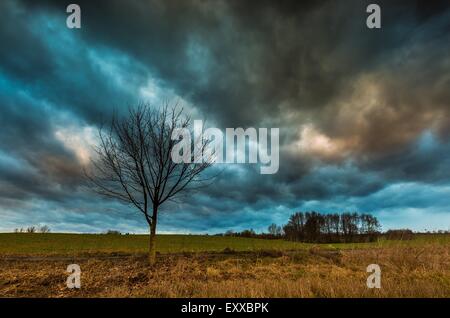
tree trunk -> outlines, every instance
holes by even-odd
[[[157,220],[156,213],[154,213],[150,227],[150,235],[149,254],[149,261],[150,265],[154,265],[156,260],[156,228]]]

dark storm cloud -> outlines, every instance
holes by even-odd
[[[357,135],[356,150],[381,152],[412,142],[427,126],[434,125],[442,133],[446,133],[449,114],[448,97],[448,45],[450,38],[448,14],[439,5],[424,12],[422,2],[380,2],[383,9],[383,29],[369,32],[365,25],[365,10],[367,3],[363,1],[352,1],[344,5],[330,1],[305,3],[282,1],[279,5],[264,1],[228,1],[211,2],[193,1],[130,1],[125,10],[120,1],[80,2],[83,12],[83,27],[79,35],[89,43],[118,48],[145,64],[161,79],[223,127],[274,125],[282,128],[282,134],[291,137],[293,128],[310,120],[323,132],[330,136],[346,138]],[[361,107],[369,101],[358,97],[370,90],[372,85],[376,85],[378,106],[371,109]],[[48,1],[48,5],[55,14],[61,11],[62,3]],[[336,120],[336,109],[347,103],[355,104],[343,110]],[[365,117],[357,122],[353,112],[359,112]]]
[[[227,167],[212,186],[170,208],[179,218],[161,218],[167,229],[202,231],[241,227],[263,228],[273,220],[283,220],[292,209],[313,206],[317,201],[329,202],[337,198],[342,202],[367,199],[393,184],[407,182],[445,185],[450,179],[449,139],[450,125],[449,85],[450,11],[438,1],[426,6],[420,1],[378,1],[382,8],[382,30],[368,30],[365,25],[367,1],[279,1],[126,1],[77,1],[82,10],[82,29],[70,30],[65,27],[65,8],[71,2],[57,1],[8,1],[1,2],[0,37],[0,126],[0,205],[11,206],[11,200],[37,199],[44,206],[64,202],[64,209],[71,212],[76,205],[86,205],[96,216],[83,215],[73,223],[85,219],[91,230],[103,227],[96,221],[98,205],[106,204],[80,191],[82,180],[79,147],[85,143],[85,138],[74,145],[64,139],[72,134],[83,135],[83,127],[97,128],[101,122],[110,118],[113,109],[123,112],[127,106],[153,94],[153,90],[167,91],[193,105],[197,112],[220,127],[281,127],[280,171],[274,176],[260,175],[257,166]],[[401,206],[414,205],[409,200],[399,200]],[[373,207],[361,201],[357,208]]]
[[[20,92],[15,83],[7,83],[5,79],[0,79],[1,85],[5,92],[12,92],[16,90],[17,94],[0,94],[1,111],[0,124],[2,131],[0,135],[0,185],[1,183],[0,197],[26,198],[30,195],[36,195],[51,199],[55,199],[65,194],[52,188],[57,184],[68,185],[79,180],[79,171],[73,166],[73,156],[54,139],[51,129],[50,112],[46,111],[44,105],[32,99],[24,91]]]
[[[388,181],[394,181],[398,180],[441,184],[447,183],[450,177],[450,143],[441,140],[430,132],[425,132],[415,143],[400,151],[393,152],[386,155],[375,158],[365,164],[361,164],[365,168],[380,173]]]
[[[3,43],[1,51],[0,76],[0,125],[2,129],[0,136],[0,153],[5,158],[0,164],[1,197],[23,199],[39,197],[51,200],[62,200],[73,196],[73,192],[82,182],[82,170],[73,149],[64,144],[57,134],[62,129],[70,128],[71,125],[98,124],[104,120],[108,120],[113,109],[123,110],[118,105],[130,104],[137,100],[133,91],[137,82],[144,83],[143,75],[147,71],[137,63],[131,63],[126,55],[118,55],[110,48],[88,48],[79,38],[70,36],[67,28],[60,28],[58,24],[65,23],[64,17],[47,15],[41,11],[31,11],[26,5],[12,1],[3,1],[0,10],[4,13],[1,20],[0,37]],[[131,73],[124,79],[120,78],[120,72],[125,69]],[[67,132],[64,138],[70,138],[70,132]],[[10,167],[13,162],[16,166]]]
[[[224,126],[253,125],[277,115],[280,110],[287,111],[286,107],[296,109],[313,109],[322,107],[341,90],[347,79],[373,65],[381,52],[398,45],[398,41],[384,32],[368,33],[364,23],[365,5],[359,1],[344,6],[331,2],[317,2],[302,6],[295,2],[282,2],[279,6],[269,2],[233,1],[229,2],[175,1],[130,1],[125,10],[119,1],[103,1],[99,2],[80,2],[83,12],[83,28],[80,33],[88,41],[118,48],[151,66],[158,76],[172,85],[180,95],[189,97],[195,105],[205,111],[211,111],[216,119]],[[52,4],[52,10],[60,12],[62,5],[58,0]],[[410,30],[405,30],[399,37]]]
[[[143,82],[147,75],[145,68],[136,63],[131,63],[125,54],[121,55],[112,48],[87,46],[79,36],[70,32],[65,26],[65,14],[51,15],[39,9],[32,11],[32,4],[9,1],[4,1],[1,5],[3,14],[1,23],[0,36],[5,44],[0,52],[2,73],[22,86],[19,88],[35,98],[48,103],[57,110],[70,111],[91,122],[99,123],[110,115],[113,108],[136,102],[136,92],[127,91],[128,88]],[[124,69],[128,72],[126,78],[119,78]],[[125,87],[119,88],[119,83]]]

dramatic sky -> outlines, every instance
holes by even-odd
[[[160,217],[159,232],[212,233],[251,228],[262,231],[271,223],[284,224],[292,212],[312,210],[323,212],[356,211],[374,213],[385,228],[409,227],[416,230],[450,229],[450,7],[433,0],[433,7],[414,1],[371,1],[381,5],[382,29],[371,30],[366,27],[366,1],[208,1],[178,0],[39,1],[1,0],[0,9],[0,231],[10,231],[18,227],[48,224],[53,231],[92,232],[114,229],[126,232],[146,232],[148,227],[142,216],[131,208],[93,194],[83,187],[82,167],[89,162],[99,125],[109,119],[114,109],[120,112],[143,100],[158,106],[164,99],[181,101],[199,119],[206,119],[214,127],[280,127],[280,169],[276,175],[261,175],[257,166],[249,165],[226,166],[213,185],[166,206]],[[73,1],[81,6],[82,29],[67,29],[65,7]]]

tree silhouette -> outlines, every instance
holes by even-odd
[[[150,264],[154,264],[156,257],[156,229],[160,207],[166,202],[173,199],[189,189],[197,188],[206,180],[199,177],[202,172],[210,166],[212,162],[211,157],[205,158],[199,164],[193,160],[208,153],[206,148],[209,142],[203,138],[192,146],[190,162],[177,163],[173,161],[171,155],[175,145],[184,138],[173,138],[174,132],[179,129],[189,129],[192,121],[176,105],[172,107],[166,102],[159,110],[142,104],[135,108],[130,108],[127,116],[120,118],[113,116],[111,125],[107,133],[100,127],[99,132],[100,143],[96,148],[96,156],[92,161],[91,169],[86,173],[89,183],[96,192],[107,197],[113,198],[134,206],[145,218],[150,228],[149,257]]]

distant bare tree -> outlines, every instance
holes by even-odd
[[[206,148],[209,143],[206,139],[192,146],[190,163],[176,163],[172,160],[171,153],[178,141],[182,141],[182,136],[177,140],[172,139],[173,132],[178,129],[191,129],[191,119],[183,113],[183,109],[165,103],[161,109],[152,108],[148,105],[140,105],[135,108],[130,108],[128,116],[121,118],[114,116],[110,128],[107,133],[99,129],[99,145],[96,149],[96,157],[92,161],[92,167],[86,174],[90,184],[97,193],[130,204],[143,214],[150,228],[149,258],[150,264],[154,264],[156,258],[155,237],[159,208],[167,201],[172,200],[187,190],[199,187],[207,179],[202,179],[198,176],[212,164],[212,155],[198,163],[193,162],[196,157],[208,153]]]
[[[44,225],[40,227],[39,230],[40,233],[50,233],[50,231],[51,231],[49,226],[45,225]]]
[[[273,223],[268,227],[268,231],[270,235],[275,236],[281,236],[282,234],[282,230],[281,226],[277,226],[275,223]]]
[[[36,232],[36,228],[35,226],[31,226],[27,228],[26,231],[28,233],[34,233]]]

